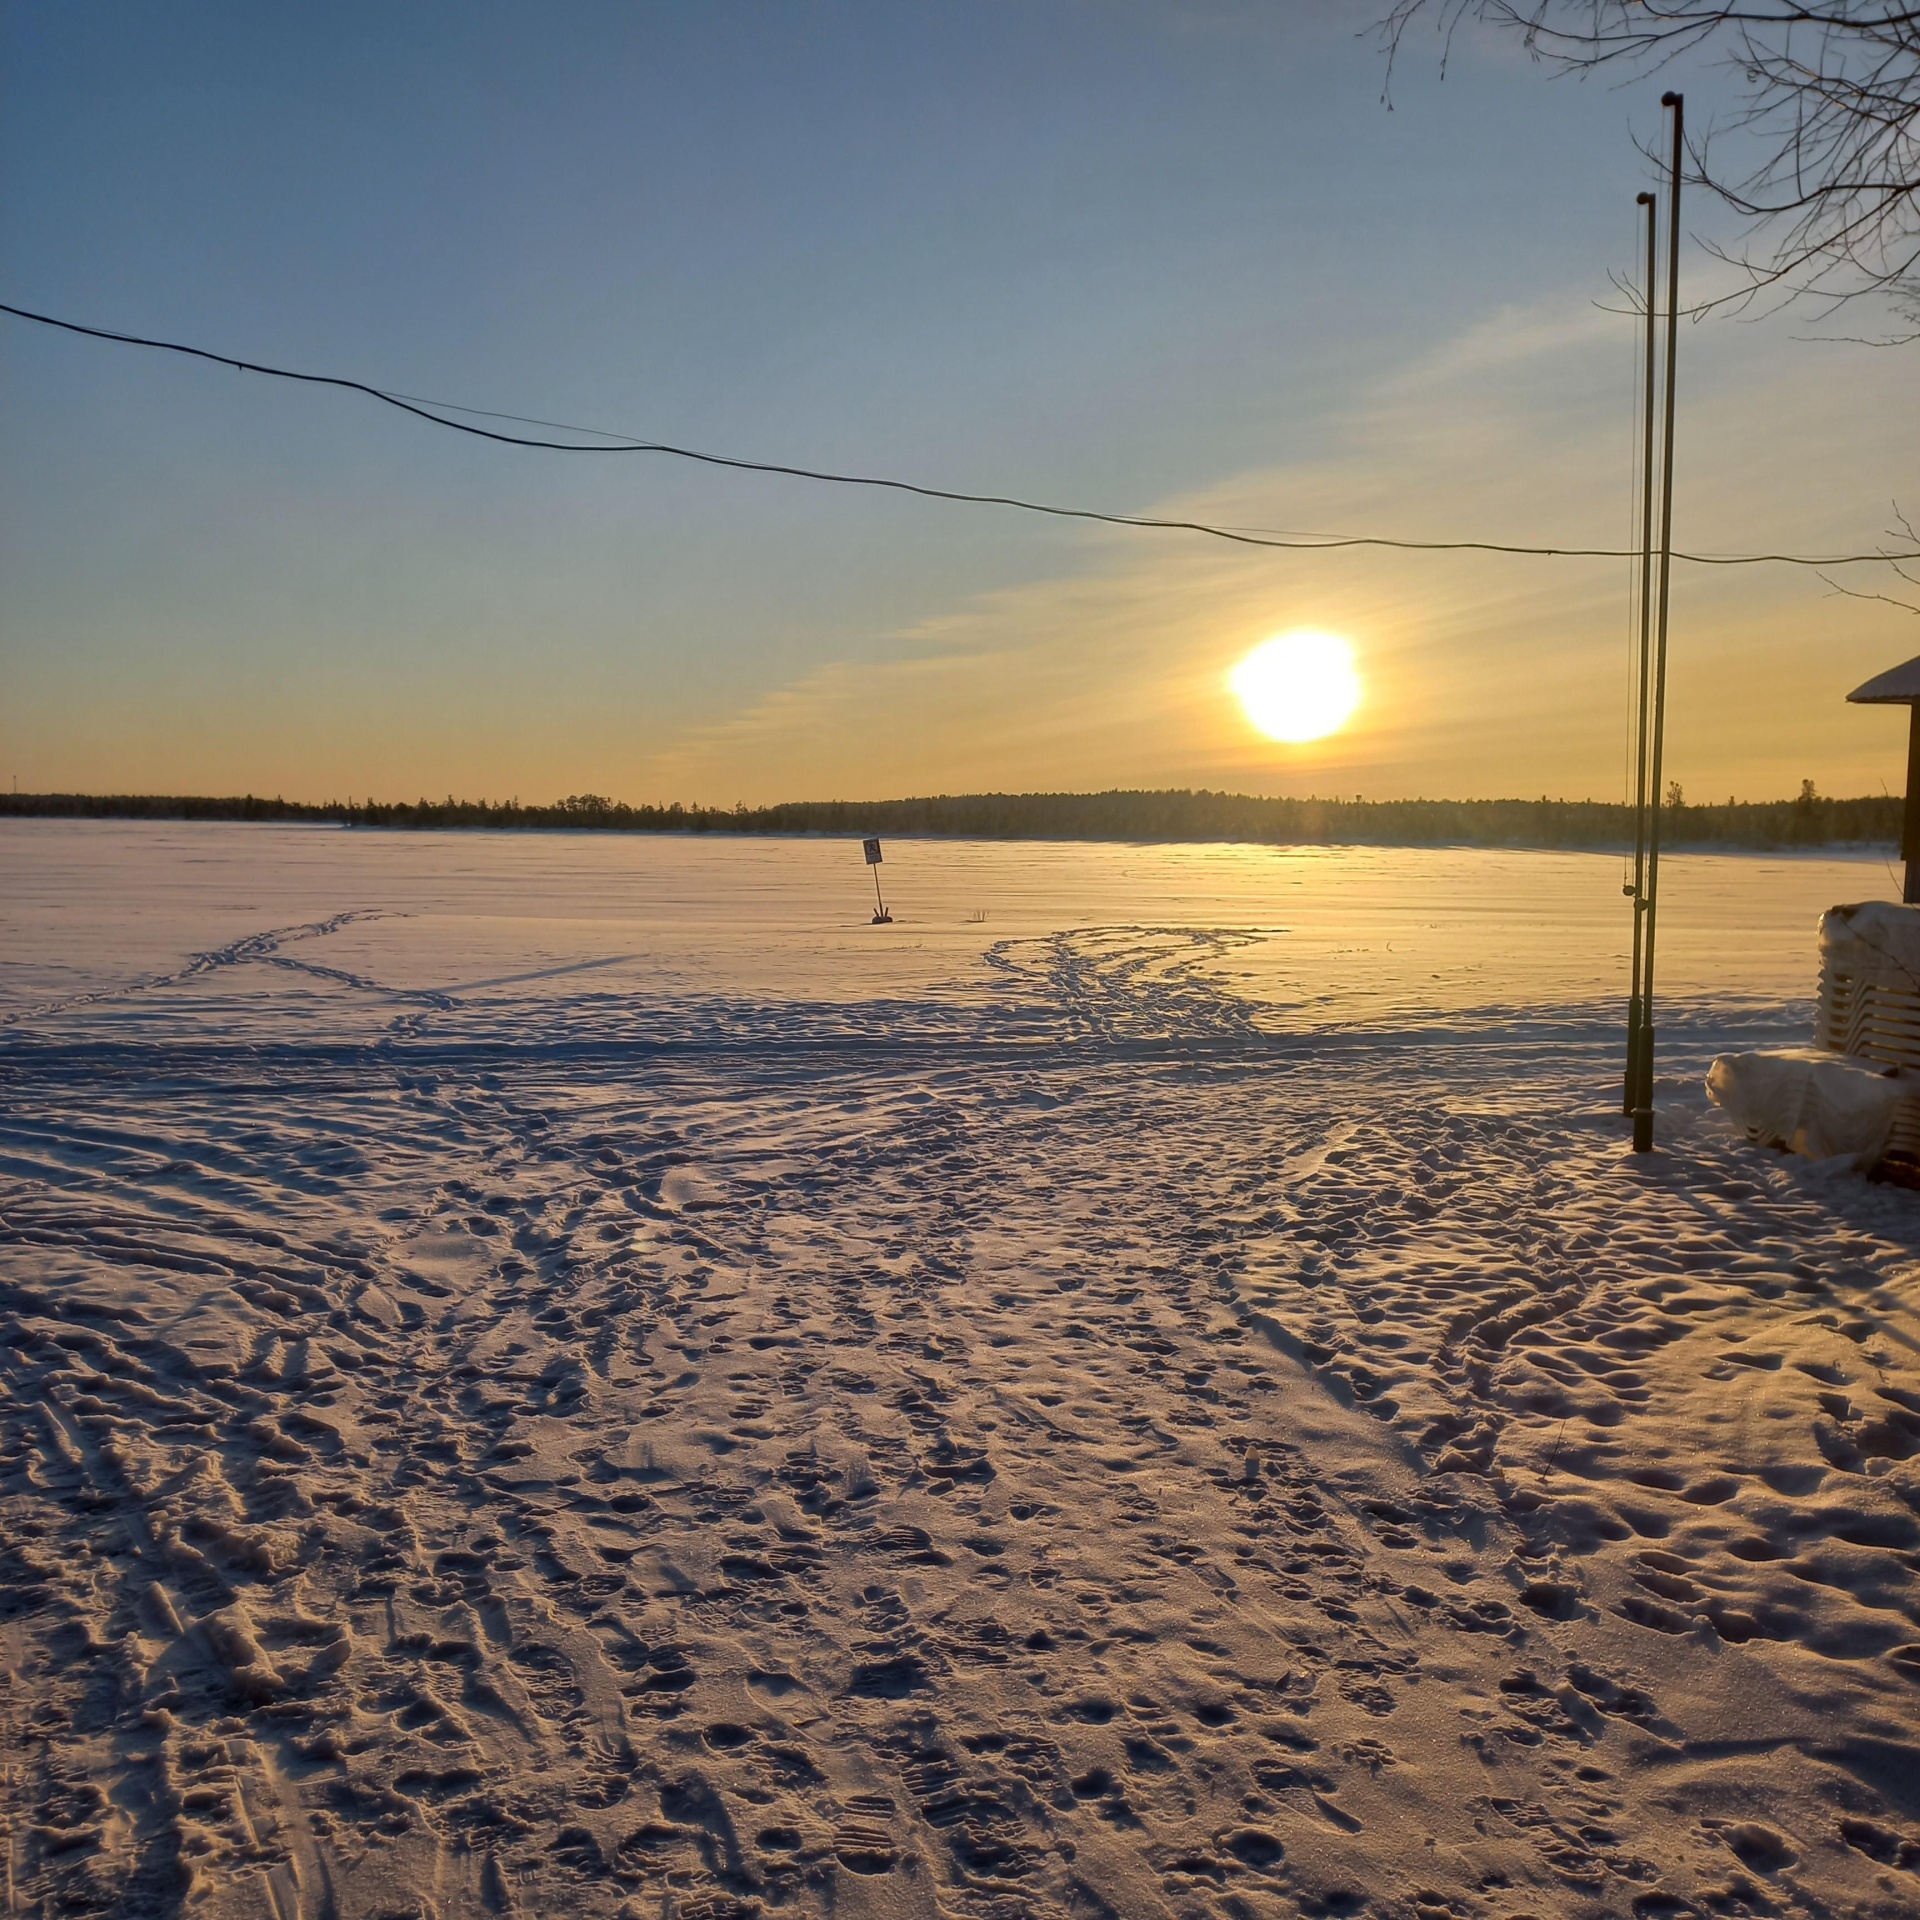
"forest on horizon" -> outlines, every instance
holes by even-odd
[[[1206,791],[1112,791],[1097,793],[975,794],[867,802],[823,801],[721,809],[677,803],[633,805],[583,793],[544,806],[482,800],[297,802],[277,797],[0,794],[2,817],[297,822],[377,829],[568,830],[759,835],[865,835],[991,839],[1616,849],[1632,845],[1634,822],[1630,805],[1599,801],[1268,798]],[[1673,786],[1661,811],[1662,840],[1670,846],[1776,849],[1899,843],[1904,802],[1887,794],[1840,800],[1819,795],[1809,780],[1794,800],[1692,804]]]

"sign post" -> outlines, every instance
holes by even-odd
[[[878,869],[882,862],[881,842],[877,836],[868,836],[863,839],[863,849],[865,860],[872,871],[875,886],[876,908],[871,923],[875,925],[891,924],[892,917],[885,907],[880,884]]]

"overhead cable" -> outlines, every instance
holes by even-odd
[[[563,453],[660,455],[723,468],[837,485],[899,492],[942,501],[1001,507],[1045,516],[1134,528],[1188,532],[1242,545],[1298,551],[1322,551],[1365,547],[1417,552],[1472,552],[1531,557],[1601,559],[1635,558],[1635,549],[1533,545],[1479,540],[1417,540],[1376,535],[1287,534],[1240,529],[1192,520],[1110,512],[936,486],[894,478],[846,473],[721,454],[589,428],[417,398],[346,377],[276,367],[205,348],[89,326],[0,302],[0,313],[92,339],[174,353],[269,377],[357,393],[444,428],[505,445]],[[1672,558],[1704,566],[1790,565],[1814,569],[1920,559],[1918,550],[1818,556],[1770,552],[1720,555],[1674,552]],[[598,444],[520,436],[447,417],[450,412],[544,427],[597,440]]]

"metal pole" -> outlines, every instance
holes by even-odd
[[[871,869],[876,891],[876,913],[883,916],[885,911],[878,874],[878,865],[874,864]]]
[[[1645,906],[1645,931],[1642,984],[1641,1071],[1633,1117],[1633,1151],[1649,1152],[1653,1145],[1655,943],[1657,924],[1666,684],[1668,652],[1676,381],[1681,172],[1684,153],[1683,96],[1673,90],[1662,96],[1662,105],[1673,110],[1668,218],[1667,314],[1657,620]]]
[[[1622,1111],[1630,1116],[1639,1104],[1640,1035],[1644,1017],[1641,987],[1646,868],[1648,745],[1652,587],[1653,511],[1657,337],[1657,195],[1642,191],[1636,202],[1646,209],[1646,326],[1644,391],[1641,424],[1642,443],[1639,644],[1636,705],[1635,822],[1632,964]]]

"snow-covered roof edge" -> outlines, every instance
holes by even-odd
[[[1845,697],[1850,703],[1869,704],[1920,704],[1920,656],[1911,659],[1868,680]]]

